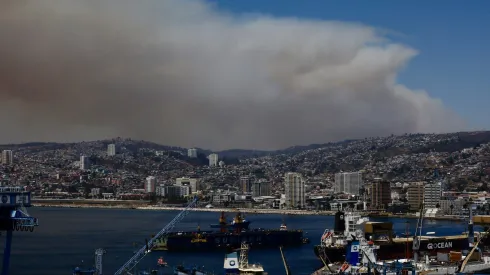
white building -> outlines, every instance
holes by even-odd
[[[190,193],[194,193],[199,191],[200,190],[199,181],[198,179],[194,178],[181,177],[176,179],[176,186],[188,186],[189,188]]]
[[[107,154],[108,156],[112,156],[116,155],[117,151],[116,153],[116,145],[114,144],[109,144],[107,147]]]
[[[335,185],[334,187],[335,193],[342,193],[354,195],[359,195],[360,193],[360,189],[363,187],[362,174],[361,172],[345,172],[343,173],[339,173],[335,174]]]
[[[438,183],[431,183],[425,184],[424,189],[424,208],[436,208],[436,205],[439,204],[440,200],[442,196],[442,187],[440,182]]]
[[[81,170],[85,170],[90,168],[90,164],[89,160],[87,156],[81,155],[80,158],[80,168]]]
[[[193,148],[192,148],[188,149],[188,150],[187,154],[189,158],[197,158],[197,149]]]
[[[156,178],[153,176],[149,176],[146,178],[145,187],[145,191],[148,193],[155,193],[156,191]]]
[[[305,183],[301,174],[292,172],[285,173],[285,181],[284,179],[285,187],[285,203],[287,208],[299,208],[297,207],[303,208],[305,205]]]
[[[162,184],[158,186],[157,186],[155,190],[156,196],[163,197],[167,196],[166,195],[166,186]]]
[[[2,164],[7,165],[12,165],[13,163],[13,151],[11,150],[3,150],[2,153],[2,159],[1,157]]]
[[[209,161],[209,165],[210,167],[217,166],[218,164],[218,154],[213,153],[208,156]]]

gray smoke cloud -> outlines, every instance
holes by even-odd
[[[386,34],[372,27],[354,24],[261,16],[241,16],[226,14],[201,1],[177,0],[136,1],[112,0],[3,0],[0,5],[0,124],[2,131],[0,142],[51,141],[75,141],[108,138],[119,136],[147,140],[169,145],[196,146],[213,149],[236,148],[275,149],[296,145],[410,132],[445,132],[465,128],[464,122],[437,99],[430,97],[426,92],[412,90],[396,82],[397,73],[418,53],[415,49],[386,40]]]

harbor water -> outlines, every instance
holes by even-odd
[[[11,265],[11,274],[20,275],[61,275],[70,274],[75,266],[93,267],[95,248],[105,248],[103,274],[112,274],[131,257],[134,252],[145,244],[145,239],[149,239],[175,217],[178,211],[162,211],[118,209],[44,208],[32,208],[29,212],[40,220],[40,226],[33,232],[14,232]],[[333,228],[333,216],[268,215],[255,215],[249,214],[244,217],[252,222],[250,228],[278,228],[284,220],[289,229],[303,229],[306,237],[310,238],[311,243],[297,248],[285,248],[284,252],[293,273],[297,275],[310,274],[322,265],[313,253],[313,246],[318,243],[325,228]],[[155,268],[158,258],[162,256],[171,266],[180,264],[204,266],[206,270],[215,271],[216,274],[222,274],[224,254],[219,252],[194,252],[178,253],[154,251],[147,255],[141,263],[139,267]],[[249,254],[249,263],[262,263],[269,274],[285,274],[279,249],[259,250],[252,249]],[[220,213],[206,212],[191,212],[181,223],[176,226],[175,230],[195,230],[198,225],[204,230],[210,230],[209,225],[217,223]],[[452,235],[461,234],[466,228],[466,222],[446,221],[425,221],[424,232],[435,232],[435,235]],[[405,233],[407,224],[413,233],[417,219],[370,219],[378,221],[393,221],[395,233]],[[228,213],[228,219],[232,219],[232,213]],[[2,236],[2,250],[4,243],[4,236]],[[479,226],[475,230],[483,230]]]

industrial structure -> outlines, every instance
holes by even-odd
[[[33,232],[35,227],[39,225],[37,218],[31,217],[27,212],[26,207],[31,207],[31,193],[23,187],[0,187],[0,231],[6,231],[6,239],[3,257],[3,262],[1,275],[8,275],[10,266],[10,258],[12,241],[13,231],[26,231]]]
[[[119,269],[119,270],[115,272],[115,275],[123,275],[123,274],[127,275],[132,274],[131,272],[142,259],[156,246],[157,240],[161,238],[166,236],[184,217],[188,215],[189,211],[197,205],[198,201],[197,195],[186,208],[182,211],[168,224],[142,247],[123,265]]]

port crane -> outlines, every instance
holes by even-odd
[[[25,207],[31,207],[31,193],[24,187],[17,186],[13,187],[7,186],[0,186],[0,231],[6,231],[6,240],[4,249],[2,270],[0,275],[9,275],[11,248],[12,243],[13,231],[20,231],[33,232],[35,227],[39,226],[38,219],[30,216]]]
[[[188,204],[186,208],[182,211],[169,223],[159,232],[152,238],[131,257],[124,265],[119,268],[120,269],[113,274],[115,275],[130,275],[131,270],[133,270],[136,265],[154,248],[158,239],[167,235],[184,217],[188,215],[191,209],[197,206],[198,201],[198,197],[196,195],[192,201]]]

